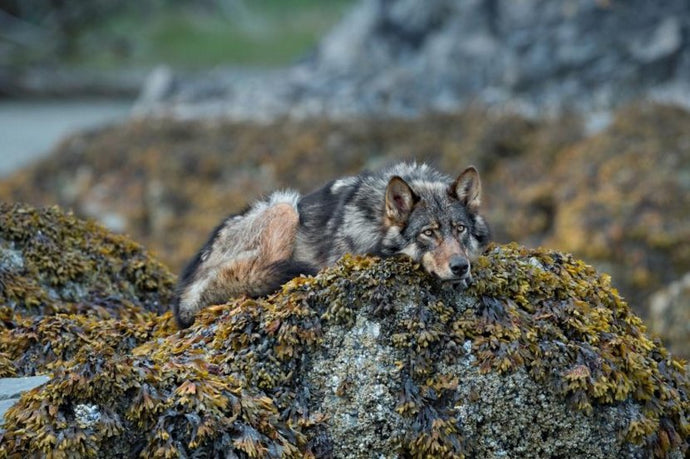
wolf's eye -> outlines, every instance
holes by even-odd
[[[467,228],[463,225],[459,224],[458,223],[455,227],[458,233],[463,233],[466,229]]]
[[[430,229],[427,229],[423,231],[422,234],[427,237],[432,237],[434,235],[434,231]]]

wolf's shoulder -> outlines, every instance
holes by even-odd
[[[340,177],[309,193],[301,198],[301,207],[314,206],[325,207],[331,209],[339,205],[346,205],[352,202],[361,202],[365,200],[374,200],[378,205],[378,200],[382,198],[391,178],[397,176],[412,184],[435,183],[449,183],[450,178],[427,164],[414,162],[397,162],[375,170],[366,170],[356,175]]]
[[[371,174],[371,178],[383,180],[386,184],[392,176],[398,176],[407,181],[430,181],[447,182],[449,177],[428,164],[415,162],[399,162],[383,168]]]

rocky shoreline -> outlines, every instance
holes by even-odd
[[[326,37],[313,57],[286,69],[215,71],[202,78],[181,76],[162,67],[149,77],[131,121],[75,134],[60,144],[51,156],[0,181],[0,415],[0,456],[41,456],[58,451],[66,457],[187,457],[193,455],[243,457],[464,457],[685,457],[690,449],[690,372],[679,356],[690,356],[688,278],[690,271],[690,118],[687,83],[690,79],[690,5],[680,0],[664,3],[530,0],[519,2],[364,0]],[[267,299],[235,299],[203,310],[191,328],[179,331],[168,309],[174,292],[174,273],[198,249],[216,223],[257,196],[285,186],[306,191],[330,179],[410,158],[430,162],[451,173],[474,163],[482,173],[487,216],[498,240],[473,265],[474,283],[464,292],[441,287],[408,260],[348,256],[313,277],[297,277]],[[74,90],[66,79],[61,84],[27,82],[45,90]],[[650,318],[651,333],[663,335],[666,344],[649,335],[641,317]],[[641,103],[640,99],[673,98],[673,104]],[[131,91],[115,81],[113,90]]]
[[[687,216],[690,212],[690,184],[686,172],[690,167],[690,116],[687,111],[668,106],[639,104],[618,109],[607,128],[594,135],[587,133],[583,119],[573,116],[537,121],[514,115],[478,110],[443,116],[438,115],[409,120],[296,121],[282,120],[269,123],[240,123],[223,120],[188,121],[145,119],[77,134],[58,147],[52,156],[0,182],[0,198],[8,202],[27,202],[38,206],[57,203],[84,217],[95,218],[113,230],[128,233],[156,252],[176,273],[197,250],[219,220],[247,205],[252,199],[280,188],[295,188],[306,192],[334,178],[405,159],[428,161],[452,175],[471,163],[479,168],[485,189],[487,217],[499,242],[517,241],[531,247],[544,246],[573,253],[612,275],[615,284],[643,318],[649,316],[649,297],[690,272],[690,252]],[[671,345],[676,355],[690,356],[690,332],[676,329]],[[668,321],[658,321],[654,332],[664,335]]]
[[[497,454],[582,457],[681,457],[687,449],[690,381],[684,367],[644,333],[644,326],[610,286],[609,278],[568,255],[512,245],[491,247],[475,264],[473,285],[464,292],[438,287],[419,267],[403,259],[346,258],[312,278],[296,278],[274,296],[257,300],[238,299],[203,311],[189,330],[176,331],[169,312],[160,316],[145,309],[164,309],[170,292],[167,273],[135,244],[57,210],[4,205],[0,208],[1,302],[13,308],[3,307],[0,334],[0,376],[51,372],[51,380],[25,394],[7,412],[0,437],[10,456],[43,454],[58,450],[68,455],[108,457],[235,454],[257,457],[330,457],[419,455],[491,457]],[[81,269],[95,263],[113,263],[96,278]],[[61,269],[49,262],[54,256],[70,261]],[[50,294],[40,304],[32,301],[44,291]],[[67,247],[53,247],[51,242],[68,240]],[[107,298],[93,297],[111,285]],[[34,259],[40,245],[41,260]]]

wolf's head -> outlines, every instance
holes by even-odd
[[[470,270],[471,262],[487,244],[489,239],[489,229],[485,221],[479,214],[481,195],[481,185],[478,171],[473,167],[468,167],[454,182],[446,183],[437,181],[411,180],[409,183],[399,176],[393,176],[388,183],[385,194],[384,227],[384,250],[389,253],[402,253],[408,255],[424,267],[426,271],[443,281],[447,281],[466,286],[471,279]]]

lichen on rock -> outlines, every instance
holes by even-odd
[[[643,325],[612,288],[607,277],[568,255],[507,245],[493,247],[473,265],[474,284],[467,291],[456,291],[440,285],[407,259],[346,258],[314,277],[295,279],[267,299],[238,299],[202,310],[192,328],[170,334],[168,314],[148,321],[149,336],[132,350],[85,342],[85,351],[52,367],[53,379],[41,388],[27,393],[7,413],[2,440],[10,456],[38,455],[112,457],[172,457],[229,455],[233,457],[454,457],[531,456],[604,457],[682,456],[688,449],[689,380],[681,363],[672,359],[660,344],[646,337]],[[127,323],[126,319],[104,323],[104,328]]]

